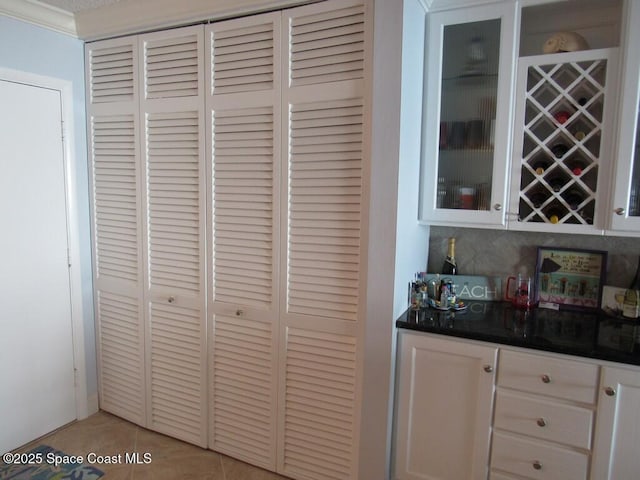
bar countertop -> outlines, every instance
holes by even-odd
[[[396,328],[419,331],[532,349],[634,365],[640,365],[640,322],[607,316],[602,312],[559,311],[537,308],[528,312],[514,308],[507,302],[469,301],[465,311],[440,311],[428,308],[417,310],[408,309],[396,322]]]

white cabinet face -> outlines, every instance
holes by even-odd
[[[514,9],[506,5],[500,5],[453,12],[438,12],[429,15],[428,56],[426,66],[427,88],[425,98],[423,120],[425,125],[422,176],[422,218],[435,224],[470,224],[503,225],[506,194],[506,180],[512,82]]]
[[[640,374],[637,370],[629,369],[605,367],[603,370],[599,396],[591,480],[608,480],[632,478],[636,478],[640,469],[640,458],[637,451],[638,439],[640,435],[640,413],[638,407],[640,403]]]
[[[626,51],[624,55],[625,63],[622,69],[621,95],[624,100],[620,104],[618,122],[619,136],[617,156],[617,162],[612,198],[613,203],[609,212],[610,226],[615,233],[626,232],[640,232],[640,140],[639,132],[640,116],[640,53],[637,48],[640,34],[636,26],[640,20],[640,4],[636,2],[627,2],[625,33],[626,38],[625,45]]]
[[[486,478],[489,458],[489,441],[494,389],[494,371],[497,348],[473,345],[460,342],[430,338],[423,335],[400,333],[400,364],[397,407],[395,471],[395,479],[429,479],[456,480]]]

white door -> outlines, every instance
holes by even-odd
[[[636,368],[623,368],[603,367],[598,402],[596,426],[594,438],[593,461],[591,472],[591,480],[612,480],[637,478],[640,471],[640,459],[638,455],[638,441],[640,437],[640,414],[638,408],[640,404],[640,371]]]
[[[65,183],[61,120],[61,96],[60,91],[0,80],[0,209],[2,221],[0,247],[3,257],[0,269],[0,288],[3,294],[3,307],[0,312],[0,451],[4,452],[28,442],[75,419],[76,413],[67,230]]]
[[[400,332],[399,337],[399,356],[396,425],[395,480],[439,480],[486,479],[489,454],[495,371],[498,348],[453,340],[446,340],[417,333]]]

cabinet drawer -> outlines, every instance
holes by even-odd
[[[494,427],[516,433],[560,443],[579,448],[590,449],[592,433],[594,413],[592,409],[565,404],[510,391],[499,390],[497,394]]]
[[[599,367],[597,365],[555,358],[509,351],[501,351],[498,376],[498,385],[542,395],[546,395],[591,404],[595,402],[598,380]]]
[[[491,470],[498,470],[532,479],[549,480],[586,480],[588,468],[588,454],[538,441],[521,438],[498,432],[494,432],[491,465]]]

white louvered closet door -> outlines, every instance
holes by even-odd
[[[140,114],[143,137],[143,174],[144,248],[146,335],[148,342],[147,352],[148,426],[154,430],[205,447],[207,443],[206,376],[205,208],[204,125],[204,26],[196,26],[139,36],[139,54],[142,61]]]
[[[146,403],[144,357],[143,295],[141,186],[140,182],[137,62],[138,54],[136,37],[87,44],[85,51],[88,104],[89,159],[91,179],[92,223],[94,266],[95,311],[97,317],[99,400],[102,409],[140,425],[146,425]]]
[[[357,471],[363,311],[367,193],[364,182],[367,175],[365,77],[369,45],[365,7],[359,2],[330,0],[284,12],[283,31],[288,32],[283,78],[288,79],[283,85],[283,144],[288,145],[282,200],[283,230],[287,253],[282,255],[281,353],[279,367],[278,472],[299,479],[357,479]]]
[[[207,27],[207,71],[210,75],[207,95],[208,145],[212,183],[211,196],[212,212],[210,222],[212,253],[209,286],[211,311],[210,334],[212,341],[210,364],[210,448],[267,469],[276,470],[277,323],[278,317],[279,219],[278,215],[280,143],[280,12],[221,22]]]

